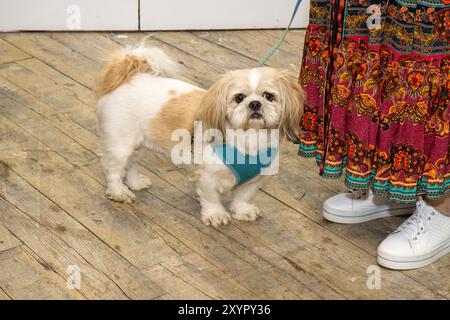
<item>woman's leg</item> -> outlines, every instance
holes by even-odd
[[[439,200],[427,200],[427,203],[431,206],[433,207],[442,214],[446,216],[450,216],[450,198],[449,196],[445,196],[443,199]]]

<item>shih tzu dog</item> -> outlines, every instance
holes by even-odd
[[[285,71],[266,67],[232,71],[225,74],[207,90],[170,77],[176,75],[178,64],[170,59],[163,51],[157,48],[141,47],[123,49],[116,53],[97,79],[97,91],[99,95],[97,115],[103,166],[107,181],[106,197],[116,201],[130,203],[136,199],[133,191],[148,188],[151,184],[150,178],[138,173],[137,164],[140,148],[145,147],[173,158],[180,154],[180,137],[185,133],[192,136],[195,130],[194,149],[194,163],[200,166],[197,188],[201,206],[201,219],[205,224],[216,226],[227,224],[232,218],[220,200],[223,193],[232,191],[231,211],[234,219],[251,221],[258,217],[261,210],[249,202],[268,175],[263,171],[271,172],[278,160],[278,139],[297,140],[300,118],[303,112],[304,93],[295,79]],[[191,151],[191,139],[188,143],[181,148]],[[191,155],[184,154],[183,159],[191,160]]]

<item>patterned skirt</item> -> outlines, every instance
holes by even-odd
[[[345,172],[345,186],[354,189],[367,189],[371,187],[376,194],[388,194],[390,199],[399,202],[414,202],[418,194],[434,200],[440,198],[450,189],[450,97],[450,0],[311,0],[310,24],[307,30],[300,80],[308,95],[307,104],[301,124],[302,134],[299,155],[317,158],[322,176],[330,178],[339,178]]]

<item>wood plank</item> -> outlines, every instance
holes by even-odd
[[[179,299],[198,300],[211,299],[211,297],[206,294],[199,289],[193,286],[184,279],[179,277],[168,270],[164,267],[158,264],[158,265],[143,269],[143,271],[151,278],[162,288],[167,292],[170,292],[171,296],[172,297],[177,300]]]
[[[162,263],[162,266],[181,279],[191,285],[199,288],[212,299],[223,299],[227,300],[238,299],[253,299],[257,298],[253,295],[244,291],[240,291],[235,290],[236,284],[223,274],[217,270],[214,266],[205,259],[196,254],[189,254],[177,259],[172,259],[166,262]],[[184,299],[189,299],[189,296],[185,296]]]
[[[11,173],[12,177],[7,181],[8,185],[16,187],[8,187],[8,194],[5,198],[17,197],[15,199],[32,198],[29,200],[38,201],[32,214],[26,214],[15,207],[6,200],[0,198],[0,221],[16,232],[24,241],[27,247],[42,260],[45,265],[63,278],[67,276],[67,270],[69,266],[76,266],[81,270],[82,280],[80,291],[87,299],[129,299],[124,292],[117,284],[104,273],[94,268],[90,263],[80,256],[78,252],[61,239],[59,235],[63,233],[72,233],[71,237],[78,236],[83,233],[88,234],[80,225],[74,227],[74,223],[68,230],[68,224],[61,224],[45,220],[45,212],[43,218],[35,214],[41,211],[45,200],[35,195],[36,191],[26,186],[23,181],[13,173]],[[67,214],[53,204],[47,209],[64,217]],[[17,192],[13,196],[11,191]],[[34,214],[35,218],[31,218]]]
[[[281,34],[278,30],[258,31],[250,30],[248,31],[228,31],[212,32],[208,31],[192,32],[196,36],[216,44],[239,55],[242,55],[254,61],[251,65],[252,66],[275,44]],[[303,48],[304,36],[304,31],[290,31],[287,36],[285,41],[265,65],[278,68],[286,68],[298,75]],[[237,66],[237,68],[242,68],[242,66]],[[291,40],[293,44],[289,44]]]
[[[236,53],[209,41],[206,41],[202,38],[191,33],[169,32],[158,32],[151,37],[158,40],[159,40],[183,51],[188,52],[194,57],[208,63],[218,69],[224,68],[226,70],[232,70],[240,68],[244,65],[248,68],[255,66],[255,60],[247,58],[246,56],[236,54]]]
[[[296,28],[289,31],[283,44],[290,47],[298,47],[298,43],[304,41],[306,32],[306,29],[302,28]],[[269,43],[273,43],[274,40],[278,40],[284,31],[285,30],[279,30],[274,29],[270,30],[241,30],[244,31],[243,35],[250,38],[254,37],[254,35],[245,32],[255,31],[257,33],[261,34],[263,41],[267,41]]]
[[[77,74],[78,81],[85,87],[92,88],[95,75],[92,73],[83,72],[83,70],[96,70],[98,66],[97,63],[85,57],[80,55],[76,52],[45,35],[45,33],[28,33],[24,34],[20,33],[7,33],[3,38],[3,39],[30,55],[40,59],[52,67],[57,69],[61,72],[71,77],[75,74]]]
[[[199,225],[198,216],[194,216],[187,212],[178,212],[169,207],[164,207],[152,214],[152,220],[170,230],[200,255],[250,291],[259,298],[276,299],[316,298],[320,296],[312,291],[321,291],[324,296],[331,290],[319,282],[315,288],[308,283],[317,281],[314,279],[307,279],[299,275],[292,276],[284,271],[272,262],[275,260],[267,260],[255,253],[249,248],[241,244],[243,239],[229,236],[227,230],[217,230]],[[149,205],[147,198],[143,198],[140,202],[135,204],[136,207],[144,207]],[[267,252],[266,248],[262,247],[260,251]]]
[[[30,57],[31,56],[2,39],[0,39],[0,64],[6,63],[19,60],[25,59]]]
[[[96,231],[94,236],[75,224],[52,205],[53,210],[32,211],[43,202],[26,201],[27,197],[23,196],[16,202],[22,205],[26,203],[29,207],[28,212],[36,214],[38,219],[42,219],[54,229],[59,230],[68,242],[94,264],[99,269],[112,276],[114,280],[128,296],[138,298],[152,298],[160,295],[158,287],[144,277],[128,260],[120,256],[116,252],[124,253],[131,258],[135,253],[144,254],[139,250],[142,244],[158,249],[158,246],[152,244],[155,237],[148,233],[136,232],[140,238],[136,238],[131,224],[127,222],[126,217],[121,212],[123,225],[115,217],[114,210],[107,207],[101,208],[102,201],[100,197],[94,206],[90,206],[85,191],[91,189],[86,184],[86,180],[76,178],[68,185],[63,183],[61,176],[70,176],[71,172],[76,171],[72,166],[59,166],[52,161],[52,157],[59,158],[44,145],[28,137],[16,129],[6,124],[8,120],[1,118],[3,130],[8,132],[10,136],[8,142],[2,140],[2,145],[6,149],[0,150],[0,158],[14,171],[28,165],[31,170],[27,172],[21,171],[20,175],[31,176],[32,185],[43,194],[47,193],[57,205],[62,201],[64,208],[69,207],[70,215],[81,219],[84,227]],[[126,237],[118,237],[122,228],[126,228],[131,234]],[[76,190],[79,185],[81,190],[79,194],[71,192],[70,184]],[[12,139],[22,142],[18,145],[9,144]],[[151,259],[155,256],[150,252],[146,257]],[[11,155],[11,150],[16,150],[16,157]],[[73,230],[74,234],[70,232],[61,232],[61,230]],[[20,154],[24,157],[19,162]],[[64,185],[64,188],[55,187]],[[58,193],[60,196],[51,196]],[[160,251],[164,252],[163,247]]]
[[[1,287],[0,289],[0,301],[5,300],[11,300],[11,299]]]
[[[0,285],[8,296],[14,299],[37,299],[41,300],[48,299],[84,299],[76,290],[72,290],[67,287],[66,281],[51,270],[46,268],[37,261],[28,253],[20,247],[18,247],[0,253],[0,281]]]
[[[22,243],[20,240],[1,224],[0,225],[0,252],[8,250],[16,247],[21,245]],[[5,189],[1,186],[5,183],[5,181],[3,177],[0,181],[0,197],[2,193],[3,192],[1,191]],[[0,171],[3,166],[0,162]],[[1,197],[0,200],[1,202]]]
[[[172,295],[168,294],[164,294],[164,295],[159,296],[153,299],[154,300],[175,300],[175,299]]]
[[[102,63],[106,62],[115,48],[116,51],[119,47],[110,37],[107,33],[96,33],[74,32],[76,33],[68,32],[54,32],[52,33],[45,33],[49,38],[57,42],[79,54],[97,62]],[[145,37],[140,33],[136,33],[142,37],[135,43],[133,45],[138,45],[140,40]],[[112,37],[115,37],[115,34],[111,34]],[[124,33],[127,34],[134,34],[132,33]]]
[[[96,103],[97,99],[95,93],[91,90],[82,85],[78,82],[68,77],[41,61],[35,58],[25,60],[17,61],[16,64],[34,73],[44,77],[60,86],[62,90],[66,91],[72,95],[76,99],[81,103],[94,107]],[[7,78],[12,81],[10,77]]]

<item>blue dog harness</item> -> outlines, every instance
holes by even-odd
[[[237,184],[242,184],[256,177],[261,174],[262,169],[269,167],[276,156],[278,151],[276,148],[269,148],[259,152],[257,155],[242,154],[236,147],[232,147],[226,144],[221,145],[216,145],[212,147],[214,152],[233,173],[235,176]]]

